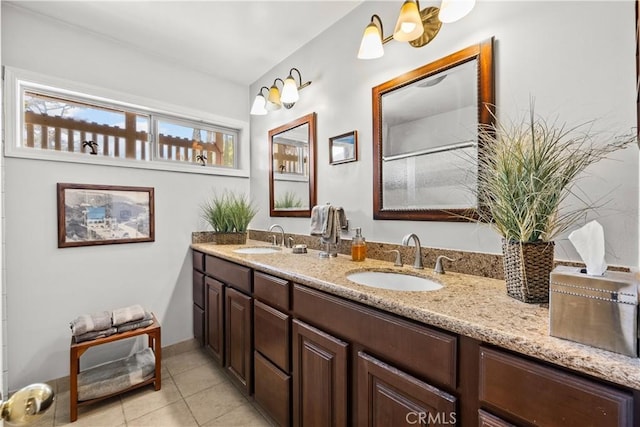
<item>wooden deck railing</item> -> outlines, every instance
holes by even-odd
[[[25,147],[48,150],[89,153],[91,148],[83,145],[83,141],[93,141],[98,144],[97,151],[99,155],[107,157],[143,160],[151,160],[150,145],[147,131],[136,131],[136,115],[132,113],[125,113],[125,128],[54,116],[25,112]],[[217,132],[213,143],[203,142],[161,134],[159,136],[159,158],[165,160],[198,163],[202,163],[199,156],[203,156],[207,165],[223,165],[224,138],[223,133]]]

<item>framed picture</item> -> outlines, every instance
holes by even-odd
[[[330,165],[357,161],[357,154],[358,148],[357,139],[357,131],[356,130],[337,136],[329,138],[329,145]]]
[[[57,188],[58,232],[58,248],[125,243],[148,242],[155,240],[154,225],[154,187],[144,187],[114,186],[58,183]]]

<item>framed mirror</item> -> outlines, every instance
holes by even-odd
[[[374,219],[453,221],[464,221],[474,217],[478,205],[475,188],[477,184],[478,166],[477,160],[483,151],[478,138],[479,126],[491,124],[493,120],[494,103],[493,38],[413,70],[373,88],[373,124],[374,192],[373,203]]]
[[[315,159],[316,147],[316,114],[312,113],[269,131],[270,171],[269,181],[270,217],[310,217],[312,208],[316,203]]]

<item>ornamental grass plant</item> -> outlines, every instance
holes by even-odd
[[[245,194],[236,194],[226,189],[222,195],[214,194],[211,200],[206,201],[202,206],[202,216],[215,232],[224,233],[237,232],[242,233],[247,231],[247,227],[257,212],[257,208],[247,198]]]
[[[591,123],[570,127],[556,121],[550,122],[536,115],[532,102],[528,116],[517,122],[497,123],[480,128],[479,138],[482,144],[482,154],[479,158],[478,199],[481,207],[479,211],[480,220],[489,223],[506,241],[527,242],[549,242],[581,220],[594,205],[575,192],[575,185],[581,173],[589,166],[605,158],[613,152],[626,147],[637,140],[636,135],[615,137],[605,142],[601,141],[603,135],[591,132]],[[563,204],[571,195],[575,196],[579,203]]]

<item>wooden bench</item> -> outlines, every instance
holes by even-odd
[[[153,383],[156,391],[161,389],[161,325],[153,314],[153,324],[146,327],[111,335],[107,337],[76,343],[74,337],[71,338],[70,353],[70,422],[76,421],[78,416],[78,406],[88,405],[134,389],[142,387]],[[144,381],[111,394],[90,400],[78,401],[78,375],[80,372],[80,358],[89,348],[100,345],[145,334],[148,335],[148,346],[153,350],[155,357],[155,371],[154,376]]]

